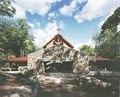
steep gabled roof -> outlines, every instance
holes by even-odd
[[[56,35],[49,41],[42,47],[45,48],[46,48],[47,45],[54,40],[59,37],[61,37],[63,42],[68,46],[68,47],[73,48],[75,47],[72,45],[66,40],[61,36],[63,35],[58,34]]]

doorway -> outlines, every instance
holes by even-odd
[[[73,62],[67,61],[69,62],[58,63],[54,63],[44,62],[45,71],[46,73],[51,72],[73,72]]]

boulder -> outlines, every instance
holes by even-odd
[[[21,96],[17,93],[13,94],[9,97],[19,97]]]
[[[5,95],[2,97],[10,97],[6,95]]]
[[[108,88],[112,86],[111,83],[102,81],[103,80],[98,79],[94,77],[86,76],[88,75],[82,75],[84,76],[77,77],[75,80],[77,84],[79,84],[80,87],[84,87],[85,89],[91,88],[92,89],[94,87],[100,88],[98,87],[104,88],[102,89]],[[90,90],[91,89],[89,89],[89,90]]]

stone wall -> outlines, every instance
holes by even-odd
[[[30,54],[28,54],[28,69],[33,69],[40,73],[44,72],[44,70],[43,61],[54,62],[52,61],[57,62],[65,62],[69,61],[67,62],[72,61],[73,63],[73,72],[76,73],[83,73],[88,71],[88,58],[86,57],[82,57],[79,52],[73,49],[68,48],[63,46],[54,46],[52,47],[43,49],[42,47],[40,50],[39,50]]]

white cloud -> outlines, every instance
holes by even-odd
[[[79,50],[79,46],[80,48],[83,44],[84,45],[81,41],[80,43],[76,43],[74,46],[75,51],[76,50]]]
[[[100,31],[102,26],[106,20],[107,19],[105,19],[101,21],[98,26],[98,33]]]
[[[88,0],[87,4],[85,6],[82,10],[82,11],[75,15],[74,18],[80,23],[84,22],[86,20],[90,20],[95,19],[101,17],[111,15],[109,14],[113,13],[114,10],[120,6],[120,0]]]
[[[64,29],[65,27],[65,23],[62,21],[60,21],[59,26],[59,28]]]
[[[72,14],[74,10],[74,8],[73,10],[70,6],[64,5],[64,7],[59,10],[62,15],[71,16],[72,16]]]
[[[95,42],[91,39],[93,38],[90,39],[85,42],[76,43],[74,47],[74,49],[79,50],[79,46],[80,47],[84,45],[87,45],[93,47],[94,49],[95,45]]]
[[[48,14],[48,20],[50,20],[52,18],[56,19],[59,15],[58,16],[57,12],[52,12]]]
[[[117,32],[120,32],[120,23],[117,27]]]
[[[14,0],[17,6],[21,6],[19,7],[22,8],[24,12],[27,11],[31,13],[32,14],[37,13],[37,14],[42,16],[46,15],[51,8],[52,4],[62,1],[60,0]]]
[[[57,34],[57,29],[58,25],[57,25],[56,21],[52,21],[54,22],[50,22],[46,25],[45,29],[36,28],[32,29],[33,34],[35,38],[35,39],[34,43],[39,47],[41,47],[52,38],[55,37],[53,36]],[[62,25],[65,23],[61,22],[59,23]],[[59,27],[61,28],[64,26]]]
[[[31,28],[32,29],[36,28],[35,27],[35,25],[33,23],[27,22],[28,24]]]
[[[14,17],[17,18],[26,18],[25,12],[23,8],[16,4],[17,3],[12,2],[12,6],[16,9],[16,13]]]
[[[107,15],[107,16],[102,19],[98,25],[97,32],[100,32],[101,30],[101,28],[104,23],[114,12],[115,11],[110,11],[112,12]]]
[[[48,14],[49,18],[54,17],[56,15],[54,14],[56,13],[52,12]]]
[[[87,1],[85,0],[74,0],[69,4],[71,5],[65,5],[59,10],[62,15],[68,16],[72,16],[73,15],[73,11],[74,13],[77,9],[77,4],[82,4],[80,3]]]

